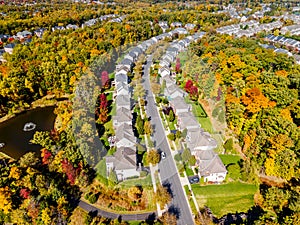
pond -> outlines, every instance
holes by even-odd
[[[53,111],[55,107],[49,107],[39,108],[22,113],[11,119],[0,124],[0,143],[5,143],[4,147],[0,148],[0,151],[13,158],[17,159],[29,151],[33,151],[38,152],[42,148],[38,145],[30,144],[29,140],[30,141],[34,135],[35,131],[49,131],[53,129],[55,118],[56,117]],[[30,122],[34,123],[36,126],[33,130],[32,127],[27,131],[23,130],[25,124]]]

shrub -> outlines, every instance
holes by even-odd
[[[170,133],[169,135],[168,133],[168,137],[171,141],[175,141],[176,137],[174,133]]]
[[[194,166],[196,163],[196,159],[194,155],[192,155],[189,160],[189,164],[190,166]]]
[[[181,156],[178,152],[174,157],[175,161],[179,162],[179,161],[183,160],[181,158]]]
[[[146,177],[148,173],[145,171],[141,171],[140,173],[140,177]]]
[[[233,139],[231,138],[229,139],[227,139],[223,146],[225,148],[226,152],[231,152],[233,149]]]
[[[157,103],[157,104],[161,103],[161,98],[159,97],[155,97],[155,99]]]
[[[215,118],[217,118],[218,115],[220,110],[219,107],[218,107],[214,108],[214,110],[212,112],[212,116]]]
[[[86,200],[90,200],[89,199],[91,195],[91,192],[89,192],[85,194],[84,197]]]
[[[91,194],[88,200],[90,200],[88,201],[92,204],[96,203],[97,199],[97,196],[95,194]]]

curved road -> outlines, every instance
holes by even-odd
[[[92,212],[97,212],[97,215],[103,217],[107,218],[114,219],[118,218],[127,221],[146,220],[148,220],[146,219],[153,220],[157,218],[157,213],[155,212],[144,213],[134,214],[119,214],[105,211],[98,208],[85,202],[80,200],[78,204],[78,206],[85,210],[85,211]]]
[[[194,221],[191,210],[186,197],[185,192],[181,184],[177,169],[171,154],[171,150],[169,146],[165,131],[160,116],[158,112],[153,93],[151,92],[149,73],[150,67],[152,63],[152,56],[148,56],[147,63],[144,68],[144,87],[146,91],[146,96],[147,106],[146,111],[147,115],[151,117],[151,123],[154,128],[153,137],[152,136],[156,149],[159,151],[164,151],[167,157],[160,162],[158,166],[160,172],[161,182],[163,186],[167,187],[172,196],[172,200],[167,210],[177,216],[177,225],[193,225]]]

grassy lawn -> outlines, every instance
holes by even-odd
[[[125,188],[129,188],[133,186],[139,185],[145,188],[150,187],[152,188],[152,183],[151,176],[149,173],[147,176],[143,178],[139,178],[129,179],[119,183],[118,186]]]
[[[206,112],[205,111],[200,104],[198,104],[192,103],[193,112],[196,117],[202,117],[206,118],[207,116]]]
[[[231,183],[220,185],[214,185],[200,186],[194,183],[192,186],[193,191],[196,197],[198,203],[201,208],[205,205],[209,207],[212,211],[215,216],[220,217],[228,213],[242,212],[246,212],[249,208],[253,206],[254,202],[253,197],[258,188],[254,185],[250,184],[245,184],[239,182],[235,183]]]
[[[213,129],[212,124],[209,118],[207,117],[205,118],[201,117],[197,117],[198,122],[200,123],[202,128],[210,133],[213,133]]]
[[[193,176],[194,174],[194,173],[192,169],[189,167],[187,165],[185,169],[187,176]]]
[[[220,157],[222,161],[225,166],[229,164],[236,164],[241,158],[240,156],[236,155],[219,155],[219,157]]]
[[[95,169],[97,173],[98,174],[104,176],[105,178],[107,174],[106,167],[106,161],[107,160],[103,159],[96,165]]]

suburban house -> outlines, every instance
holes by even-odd
[[[69,24],[66,26],[66,29],[71,29],[75,30],[79,28],[77,25]]]
[[[118,181],[122,181],[129,178],[133,177],[137,177],[141,174],[140,173],[137,169],[136,160],[136,152],[135,148],[120,147],[113,156],[106,156],[106,168],[108,173],[112,172],[110,171],[115,171]]]
[[[129,91],[130,92],[128,84],[124,82],[120,82],[116,84],[116,93],[118,96],[125,95],[129,95]]]
[[[198,172],[201,177],[203,177],[205,182],[214,182],[219,183],[223,181],[225,179],[227,172],[226,168],[218,155],[212,150],[199,150],[195,156],[199,170]]]
[[[25,31],[20,32],[16,33],[18,34],[16,35],[19,40],[28,39],[26,38],[31,38],[32,34],[31,32],[25,30]]]
[[[189,129],[187,132],[186,140],[187,146],[190,150],[192,154],[197,153],[197,151],[202,150],[212,150],[216,148],[217,147],[217,143],[215,139],[213,139],[209,133],[204,131],[202,128],[198,128],[196,129]]]
[[[122,83],[120,82],[128,83],[128,78],[127,73],[119,72],[118,71],[115,75],[115,80],[114,78],[115,84]]]
[[[169,85],[167,84],[169,84],[167,81],[166,85],[167,83],[165,90],[164,89],[164,94],[169,100],[172,99],[176,98],[177,97],[184,97],[188,94],[176,86],[175,81],[173,84]],[[165,79],[166,81],[168,80],[166,79]]]
[[[196,25],[195,24],[187,23],[187,25],[186,23],[184,27],[188,30],[191,30],[195,28]]]
[[[116,114],[112,119],[113,121],[113,125],[115,129],[119,126],[123,124],[132,125],[132,114],[131,110],[130,110],[126,108],[122,107],[117,109]]]
[[[171,64],[169,64],[171,63],[166,60],[160,60],[159,65],[161,67],[170,67]]]
[[[172,108],[175,114],[178,115],[179,113],[188,112],[192,110],[192,109],[191,105],[188,105],[182,97],[176,97],[172,99],[170,99],[170,105]]]
[[[217,143],[215,139],[213,139],[209,133],[200,128],[195,129],[187,129],[187,133],[186,140],[187,146],[190,150],[192,155],[194,155],[196,159],[197,165],[199,169],[199,175],[204,178],[204,182],[215,182],[220,183],[225,179],[227,172],[226,168],[219,157],[217,153],[214,152],[214,150],[217,146]]]
[[[122,108],[122,107],[126,108],[130,110],[131,108],[131,103],[130,96],[126,95],[117,95],[116,100],[116,108],[119,109],[117,108]]]
[[[197,120],[193,114],[192,112],[180,112],[182,113],[177,113],[177,119],[180,130],[182,131],[186,129],[188,130],[193,129],[199,129],[200,127],[200,126]]]
[[[129,125],[125,123],[124,123],[117,127],[116,132],[116,146],[117,148],[124,147],[131,147],[131,148],[136,146],[136,137],[135,137],[132,129],[132,125]]]
[[[43,34],[46,30],[45,28],[40,28],[34,31],[34,32],[37,37],[42,38]]]
[[[171,73],[169,68],[165,66],[160,68],[159,68],[158,72],[161,76],[163,79],[165,76],[169,76],[170,74]]]

